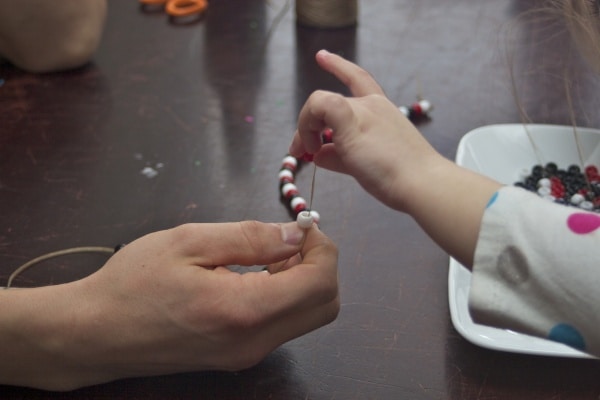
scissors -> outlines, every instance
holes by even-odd
[[[160,5],[165,5],[165,10],[171,17],[183,17],[203,13],[206,9],[208,5],[206,0],[138,0],[143,5],[153,6]]]

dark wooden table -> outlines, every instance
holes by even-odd
[[[358,27],[328,31],[296,27],[293,3],[285,0],[213,0],[205,18],[190,24],[172,24],[164,14],[143,12],[136,1],[113,0],[102,45],[90,66],[77,71],[35,76],[3,65],[0,75],[0,278],[4,281],[16,266],[38,255],[66,247],[125,243],[146,233],[188,222],[257,220],[282,221],[291,219],[278,195],[277,173],[291,138],[299,109],[310,92],[319,88],[342,91],[342,87],[315,67],[312,56],[321,47],[345,55],[371,71],[395,103],[410,104],[420,93],[436,105],[432,119],[419,127],[438,150],[453,159],[460,136],[481,125],[524,121],[512,91],[514,87],[530,122],[572,124],[562,78],[571,73],[574,116],[579,125],[600,127],[598,86],[572,48],[560,21],[526,19],[517,24],[518,16],[538,5],[540,1],[422,0],[361,1]],[[255,368],[237,373],[205,372],[118,381],[63,394],[0,386],[0,398],[260,399],[598,399],[600,395],[600,364],[594,360],[555,358],[498,352],[474,346],[458,334],[450,321],[447,294],[448,256],[434,245],[410,218],[395,212],[374,201],[349,177],[318,171],[314,207],[322,214],[322,227],[340,247],[341,312],[336,322],[281,347]],[[24,273],[16,282],[20,287],[54,284],[80,278],[100,267],[102,259],[87,255],[52,261]],[[300,187],[308,194],[310,173],[299,173]],[[151,179],[140,172],[147,165],[159,173]]]

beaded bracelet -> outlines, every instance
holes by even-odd
[[[302,158],[297,158],[288,154],[283,158],[281,167],[278,176],[281,201],[288,205],[288,210],[295,218],[301,228],[309,228],[313,222],[318,224],[320,220],[320,215],[317,211],[310,209],[305,199],[301,196],[298,188],[295,182],[295,176],[301,167],[303,162],[312,162],[313,156],[307,153]],[[424,119],[429,118],[429,113],[433,107],[429,101],[421,99],[409,106],[402,106],[398,107],[405,117],[414,122]],[[321,133],[321,139],[323,144],[332,143],[333,133],[332,129],[328,128]]]

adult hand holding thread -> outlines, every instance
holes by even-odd
[[[296,223],[274,224],[247,221],[238,223],[212,224],[191,224],[147,235],[129,244],[115,254],[100,270],[86,278],[69,284],[30,289],[0,291],[2,311],[11,323],[0,329],[0,345],[5,365],[0,364],[0,380],[4,383],[58,390],[66,390],[126,377],[145,376],[200,370],[238,370],[252,366],[281,344],[330,322],[336,317],[339,307],[337,280],[337,248],[319,229],[301,230]],[[228,270],[227,265],[251,266],[268,264],[269,271],[239,273]],[[14,332],[31,332],[26,337]]]

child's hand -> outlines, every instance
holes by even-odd
[[[486,205],[493,193],[501,187],[499,183],[458,166],[438,153],[385,95],[380,87],[368,72],[336,55],[321,50],[316,57],[318,63],[325,70],[333,74],[349,88],[354,96],[349,98],[329,92],[317,91],[310,96],[300,113],[298,127],[289,151],[298,158],[307,153],[313,154],[315,163],[324,168],[352,175],[369,193],[388,206],[411,215],[419,224],[444,250],[467,266],[471,265],[482,216]],[[321,144],[320,136],[323,128],[331,128],[333,132],[333,143]]]
[[[402,211],[406,211],[403,197],[409,193],[414,181],[422,181],[424,168],[442,160],[441,156],[433,149],[412,124],[385,96],[381,88],[369,73],[356,65],[336,55],[323,50],[316,54],[316,60],[321,67],[334,75],[349,88],[355,97],[348,98],[338,94],[324,91],[317,91],[311,95],[300,112],[298,127],[289,151],[293,156],[300,157],[305,153],[314,154],[314,162],[321,167],[354,176],[361,185],[372,195],[389,206]],[[334,131],[332,144],[321,145],[320,132],[325,128],[330,128]]]

